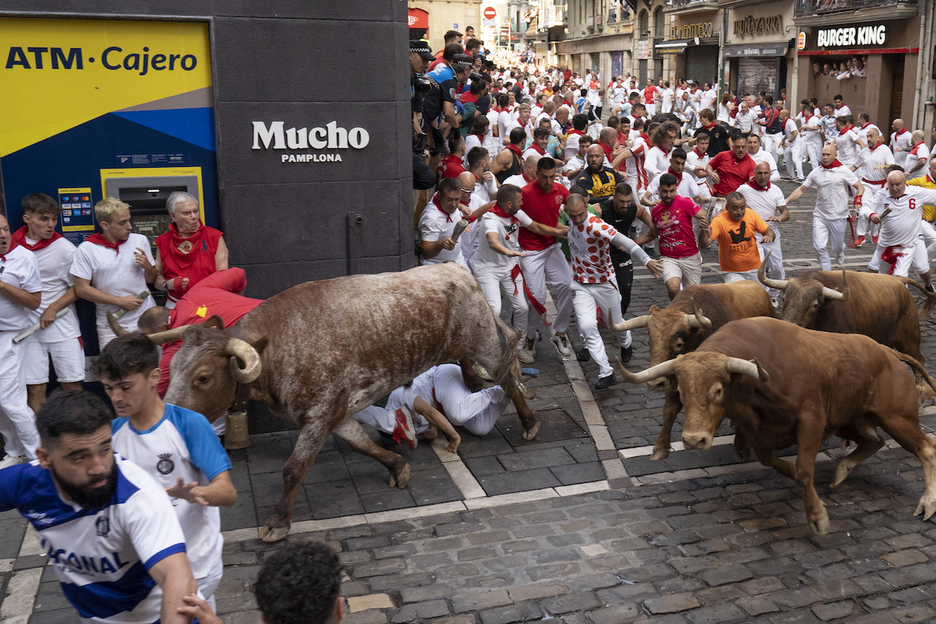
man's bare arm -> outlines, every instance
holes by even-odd
[[[197,587],[187,555],[183,551],[168,556],[153,565],[148,571],[150,575],[163,590],[162,600],[160,612],[160,622],[164,624],[187,624],[192,620],[189,616],[177,610],[185,606],[183,597],[197,592]]]

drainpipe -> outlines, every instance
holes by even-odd
[[[930,49],[931,41],[924,38],[927,20],[927,15],[926,6],[929,0],[921,0],[919,6],[920,24],[919,39],[918,37],[920,51],[918,54],[915,92],[913,112],[914,128],[924,128],[923,124],[926,114],[925,106],[922,100],[924,96],[923,87],[925,81],[928,85],[929,80],[924,80],[922,73],[923,69],[929,66],[929,62],[924,64],[924,59],[930,61]]]

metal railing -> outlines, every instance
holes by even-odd
[[[665,0],[665,4],[667,8],[676,8],[687,7],[697,5],[707,5],[705,4],[717,5],[717,0]]]
[[[794,16],[803,17],[869,8],[878,8],[886,6],[908,5],[913,6],[918,4],[918,0],[794,0]]]

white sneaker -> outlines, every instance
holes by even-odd
[[[553,334],[551,341],[555,346],[560,354],[565,359],[570,358],[574,355],[572,350],[570,347],[568,339],[566,335]]]
[[[844,265],[845,259],[845,255],[844,251],[843,251],[836,255],[836,264],[840,265]]]
[[[532,364],[536,362],[534,356],[529,353],[521,346],[518,349],[518,359],[521,363],[528,364]]]
[[[525,341],[525,345],[522,350],[527,354],[530,359],[535,360],[536,352],[536,339],[527,338]]]
[[[26,456],[17,456],[5,455],[3,459],[0,462],[0,469],[3,469],[29,461]]]

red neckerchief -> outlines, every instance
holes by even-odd
[[[514,216],[507,213],[496,203],[489,211],[491,213],[497,216],[502,218],[514,220],[515,218]]]
[[[770,189],[771,183],[768,181],[767,187],[761,187],[757,184],[755,180],[751,180],[746,184],[755,190],[760,191],[766,191]]]
[[[26,239],[26,235],[28,232],[28,226],[23,226],[12,235],[13,246],[11,246],[11,249],[17,245],[21,245],[31,251],[37,251],[47,247],[58,239],[63,237],[59,232],[53,232],[51,239],[40,239],[34,244],[29,244]]]
[[[847,133],[850,129],[847,127],[846,127],[842,130],[841,130],[838,136],[842,136]]]
[[[16,248],[17,244],[16,240],[11,240],[10,248],[8,250],[5,255],[0,255],[0,261],[6,262],[6,254],[9,254],[12,250]]]
[[[709,130],[713,128],[716,124],[714,122],[707,126],[703,126],[703,127],[705,130]]]
[[[899,136],[908,131],[904,128],[903,128],[898,131],[895,132],[895,136]]]
[[[531,144],[530,149],[532,149],[542,155],[546,155],[546,153],[544,149],[538,144],[535,141]]]
[[[116,243],[112,243],[104,238],[102,234],[98,233],[95,233],[85,239],[85,241],[111,249],[115,251],[115,253],[119,254],[119,247],[128,241],[125,240]]]
[[[596,142],[599,146],[601,146],[604,152],[606,157],[609,161],[613,161],[612,152],[611,147],[605,144],[600,140]]]
[[[476,136],[479,140],[483,142],[484,136],[476,133],[470,133],[471,136]]]
[[[461,94],[460,101],[463,103],[477,103],[477,97],[469,92],[464,92]]]
[[[869,150],[872,152],[882,145],[882,144],[883,143],[879,142],[872,147],[869,142],[868,146]]]
[[[181,236],[175,223],[170,223],[167,233],[170,240],[170,249],[177,249],[187,240],[192,246],[194,250],[198,244],[207,235],[207,230],[203,224],[199,221],[199,226],[196,232],[186,238]],[[186,269],[194,263],[197,257],[196,254],[189,253],[181,254],[177,254],[173,253],[180,269]]]
[[[865,124],[860,128],[863,130],[867,128],[867,127],[872,125],[871,122],[869,122]]]
[[[507,145],[507,149],[511,151],[519,157],[522,157],[522,150],[514,144]]]
[[[683,174],[676,174],[671,167],[668,168],[668,173],[671,174],[677,178],[677,185],[681,183],[681,180],[683,176]]]
[[[698,148],[699,147],[694,147],[693,151],[701,158],[704,157],[705,153],[706,152],[700,152]]]
[[[438,196],[437,194],[433,197],[432,202],[439,211],[447,216],[446,222],[452,222],[452,213],[449,213],[442,209],[442,208],[438,201]]]
[[[803,126],[808,125],[813,116],[814,115],[809,115],[808,117],[804,117]]]
[[[581,131],[574,129],[569,129],[567,133],[567,137],[574,135],[583,135],[586,134],[582,131]]]
[[[831,164],[827,166],[824,164],[820,162],[820,164],[823,168],[827,169],[831,169],[842,166],[842,163],[836,158]]]
[[[535,178],[528,178],[523,170],[522,172],[521,170],[521,174],[524,180],[529,184],[535,181]]]
[[[650,138],[646,133],[642,132],[639,136],[639,138],[643,139],[649,146],[650,144]]]
[[[909,153],[915,155],[916,155],[918,150],[921,145],[924,145],[924,142],[921,141],[921,142],[917,144],[911,149]]]

